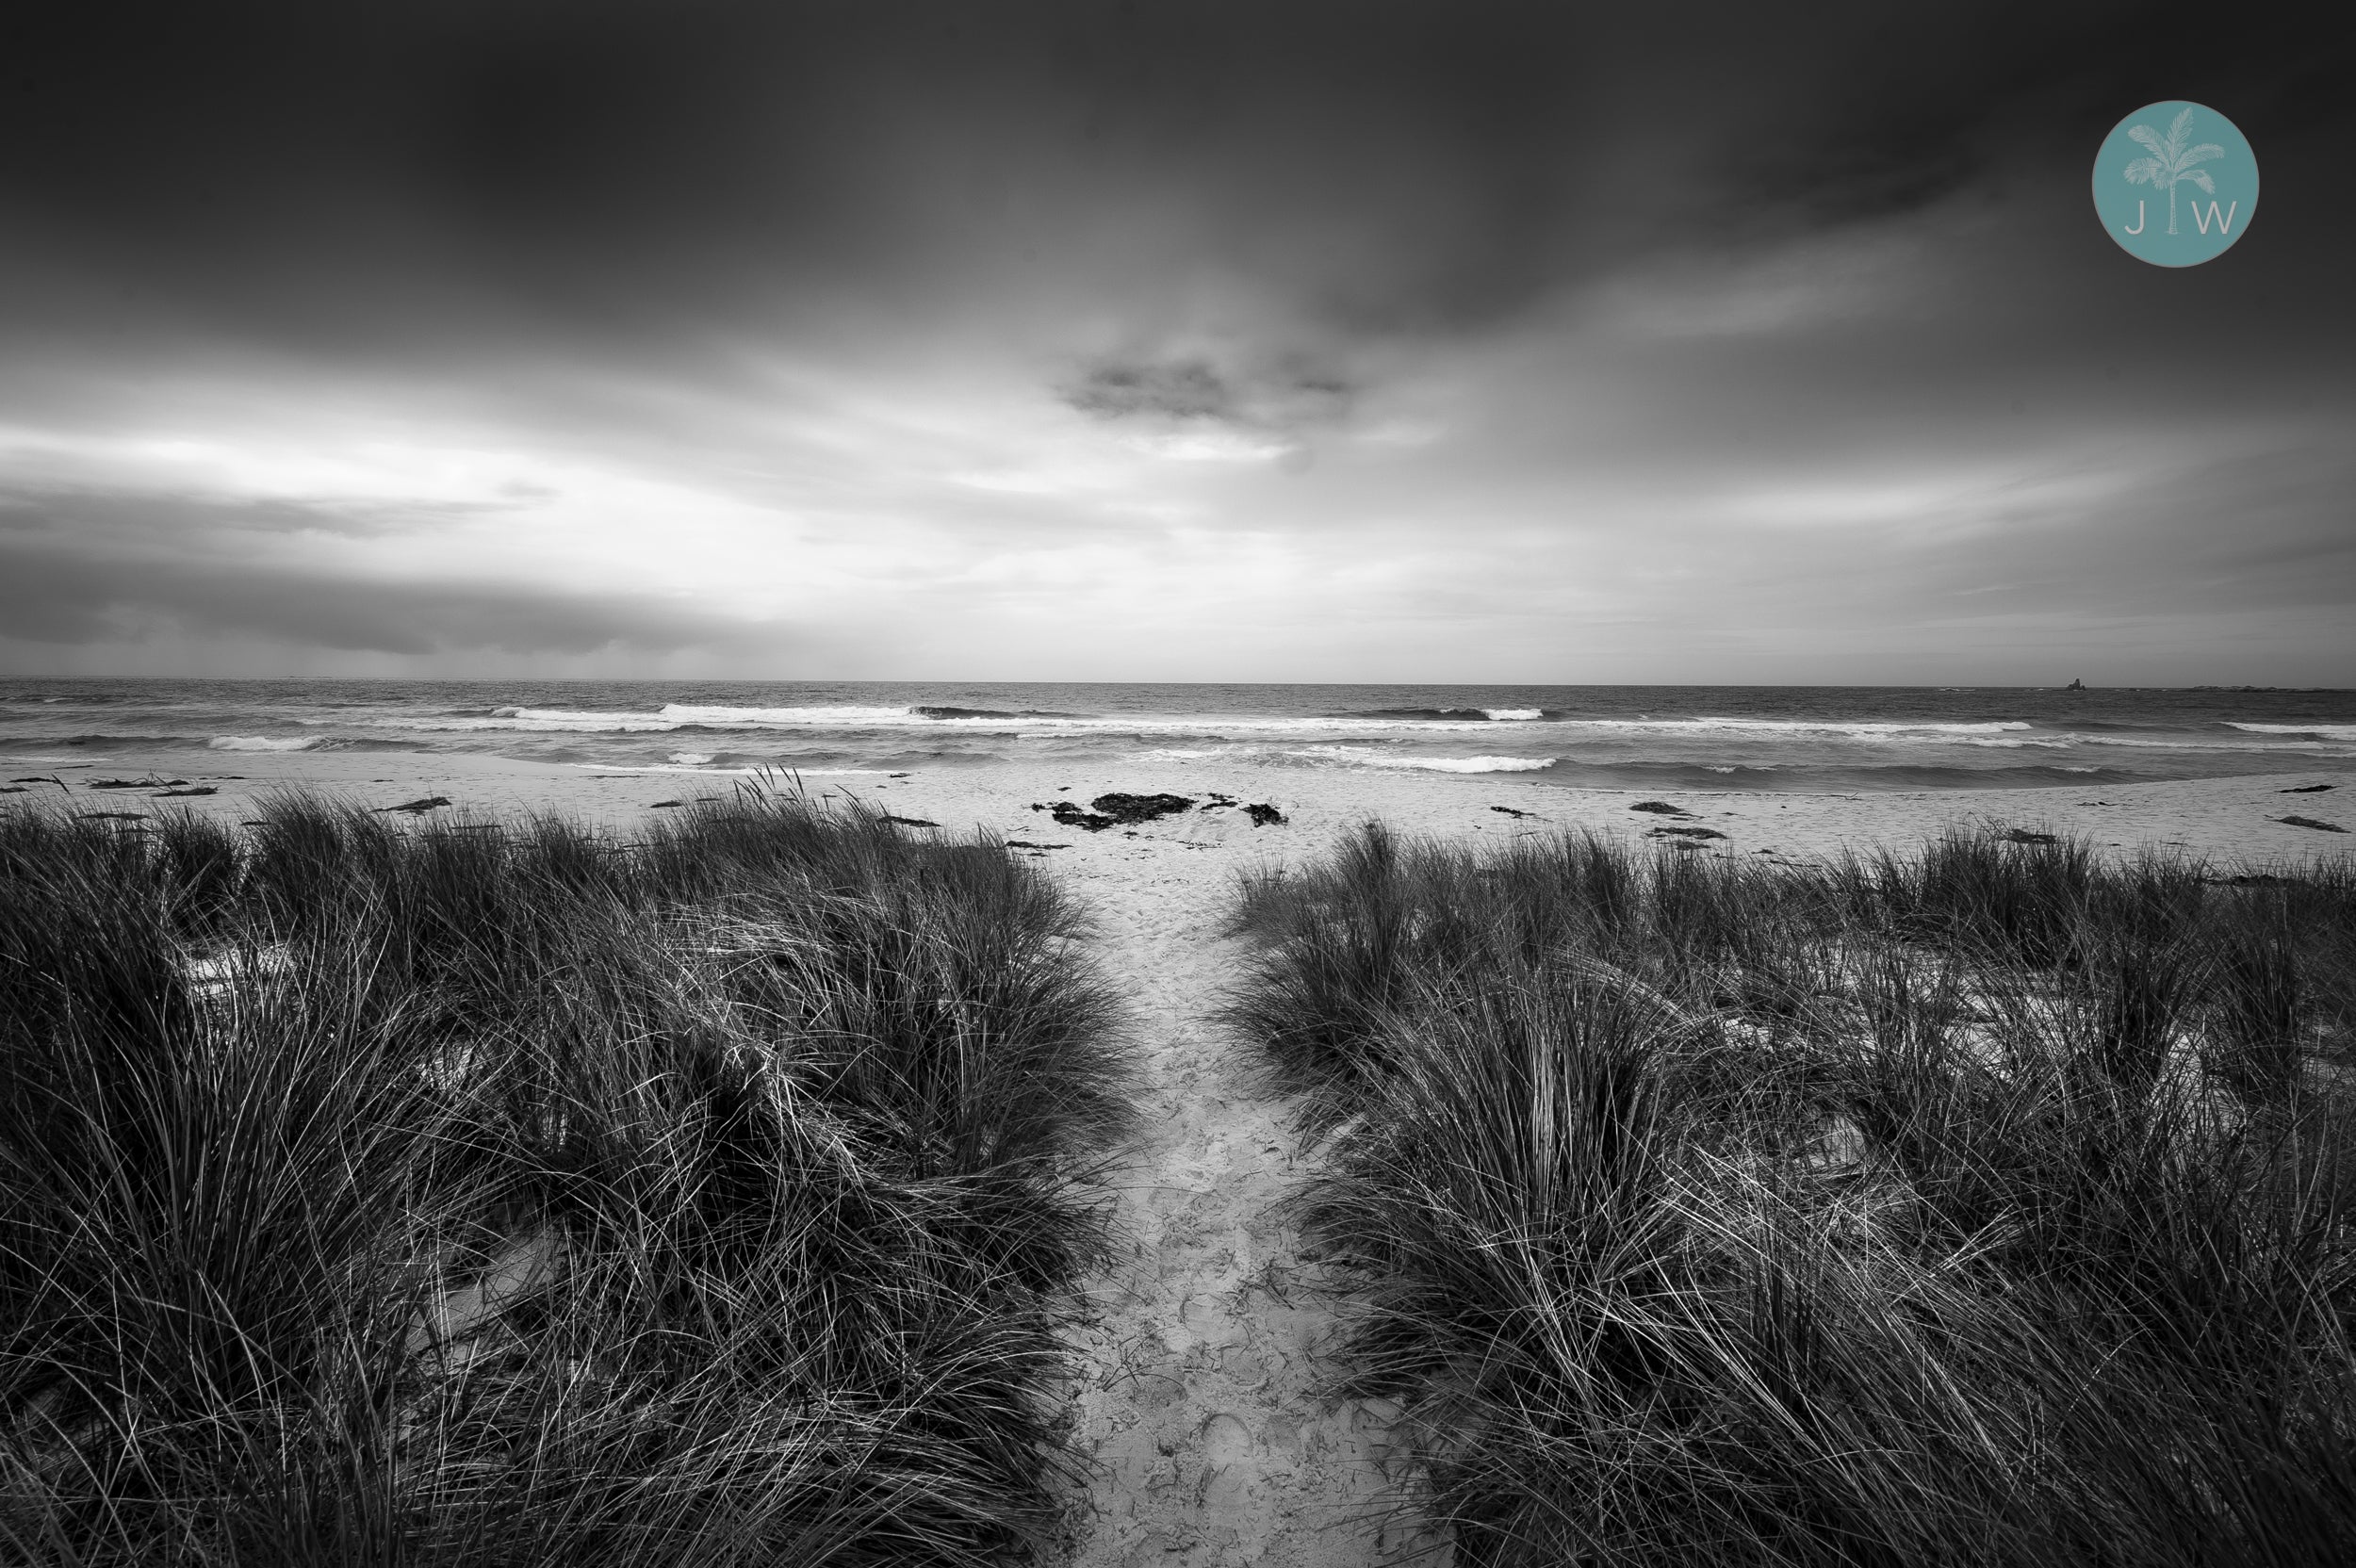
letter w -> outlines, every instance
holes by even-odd
[[[2200,234],[2208,234],[2211,220],[2217,222],[2217,232],[2221,235],[2230,233],[2230,226],[2238,205],[2237,199],[2229,204],[2220,218],[2216,202],[2209,203],[2205,215],[2197,200],[2192,203]]]

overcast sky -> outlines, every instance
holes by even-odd
[[[810,678],[2356,684],[2356,98],[2348,43],[2266,8],[1368,4],[1015,4],[303,3],[288,7],[58,5],[0,22],[0,674],[553,674]],[[2147,267],[2104,237],[2087,194],[2094,151],[2122,114],[2173,97],[2230,114],[2257,151],[2265,204],[2246,240],[2204,267]]]

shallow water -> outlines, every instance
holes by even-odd
[[[849,774],[1029,760],[1204,760],[1269,770],[1425,770],[1608,788],[1850,790],[2100,784],[2310,770],[2356,771],[2356,693],[2335,691],[1319,685],[1255,684],[291,680],[0,680],[0,770],[22,771],[133,752],[224,755],[331,750],[479,754],[614,769],[723,771],[772,767]]]

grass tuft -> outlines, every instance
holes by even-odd
[[[2336,1563],[2356,1555],[2356,1090],[2348,1074],[2356,879],[2343,863],[2223,879],[2184,858],[2104,862],[2085,843],[2030,833],[1954,833],[1922,850],[1803,870],[1666,852],[1645,858],[1586,836],[1522,840],[1501,853],[1407,841],[1369,825],[1308,870],[1248,881],[1236,923],[1261,949],[1234,1006],[1327,1142],[1299,1216],[1350,1301],[1345,1389],[1400,1399],[1422,1467],[1411,1502],[1449,1531],[1465,1564]]]
[[[913,840],[871,813],[761,788],[683,809],[626,842],[557,820],[390,819],[311,796],[279,797],[241,834],[188,815],[133,829],[19,807],[0,819],[0,1557],[27,1563],[995,1563],[1039,1542],[1055,1525],[1063,1353],[1053,1334],[1069,1285],[1105,1250],[1104,1212],[1090,1181],[1128,1124],[1112,994],[1074,950],[1080,920],[1052,886],[990,844]]]

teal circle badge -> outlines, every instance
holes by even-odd
[[[2140,260],[2163,267],[2187,267],[2210,260],[2241,238],[2254,216],[2259,193],[2258,171],[2250,142],[2223,114],[2196,103],[2170,101],[2148,105],[2119,122],[2103,142],[2093,171],[2092,190],[2097,214],[2113,241]]]

